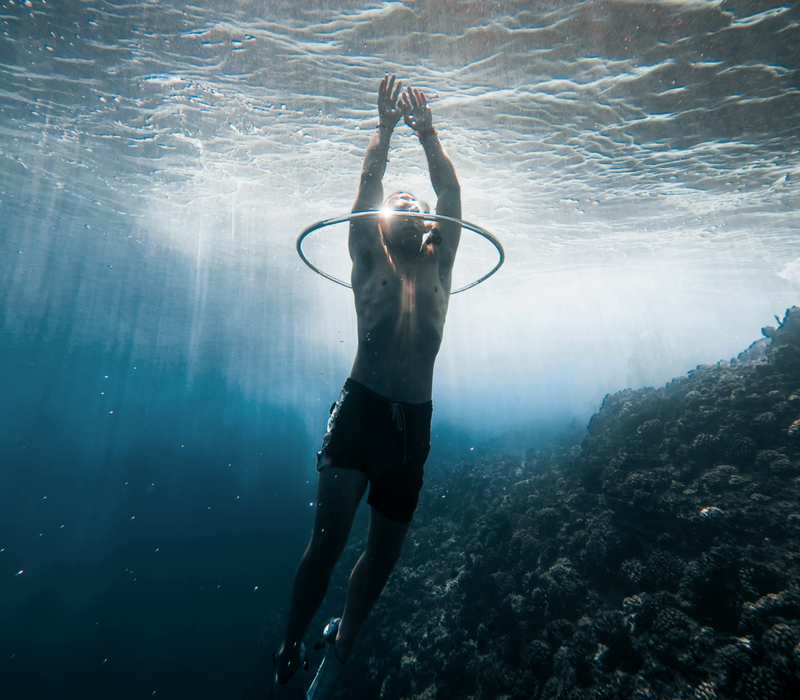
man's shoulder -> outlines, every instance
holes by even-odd
[[[358,197],[350,213],[360,216],[351,216],[349,227],[349,250],[351,258],[355,263],[357,259],[365,263],[380,242],[378,226],[376,217],[368,216],[371,211],[377,215],[377,210],[368,202]]]
[[[365,233],[378,235],[378,219],[379,213],[378,209],[373,202],[370,202],[357,198],[351,210],[350,227],[350,232]]]

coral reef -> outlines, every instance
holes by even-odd
[[[516,457],[481,458],[432,470],[401,561],[362,634],[347,674],[353,697],[454,700],[524,699],[595,700],[662,698],[693,700],[755,700],[800,697],[800,555],[797,551],[800,508],[800,309],[792,308],[777,328],[764,328],[764,337],[734,360],[699,368],[659,389],[628,390],[606,397],[580,446]]]

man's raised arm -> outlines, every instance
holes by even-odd
[[[359,212],[377,208],[383,202],[383,190],[382,181],[388,157],[389,144],[393,130],[402,115],[398,100],[402,87],[400,81],[395,82],[395,74],[390,77],[386,74],[380,83],[378,99],[379,125],[371,139],[366,152],[357,196],[352,211]],[[350,223],[348,244],[351,259],[367,260],[373,247],[378,242],[374,240],[376,228],[364,220],[357,220]]]
[[[394,128],[401,117],[402,112],[398,105],[398,99],[402,89],[401,81],[395,82],[395,74],[390,77],[386,74],[380,83],[378,98],[379,123],[378,128],[371,139],[366,152],[357,197],[353,208],[354,212],[375,208],[383,202],[382,180],[387,162],[390,139]]]
[[[405,121],[417,134],[423,147],[428,163],[431,181],[437,196],[436,213],[461,219],[461,199],[460,186],[452,163],[445,151],[432,122],[432,113],[429,107],[424,93],[410,86],[402,95],[401,104]],[[443,241],[440,249],[447,258],[446,263],[452,266],[460,238],[460,226],[448,223],[439,227],[443,234]]]

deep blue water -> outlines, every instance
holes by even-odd
[[[140,362],[133,371],[129,356],[102,351],[70,354],[58,345],[4,348],[2,433],[3,458],[1,529],[3,536],[2,652],[4,687],[16,689],[8,697],[140,697],[157,688],[166,696],[221,697],[218,674],[241,685],[254,673],[255,651],[266,612],[284,593],[308,532],[312,491],[305,480],[285,478],[311,450],[299,418],[279,409],[254,405],[231,393],[217,376],[197,376],[190,389],[180,368],[154,368]]]

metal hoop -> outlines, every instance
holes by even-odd
[[[445,221],[453,223],[472,231],[486,239],[495,246],[499,255],[499,261],[487,274],[469,284],[451,292],[451,295],[465,291],[483,282],[495,273],[502,265],[506,257],[501,243],[495,236],[483,228],[469,222],[443,215],[403,211],[402,216],[412,218],[418,218],[430,221]],[[363,218],[380,216],[380,212],[371,210],[369,211],[355,212],[348,215],[320,221],[305,228],[297,238],[296,247],[298,254],[305,264],[320,275],[333,282],[347,288],[352,288],[351,285],[319,269],[308,260],[302,251],[302,241],[311,233],[322,228]]]

